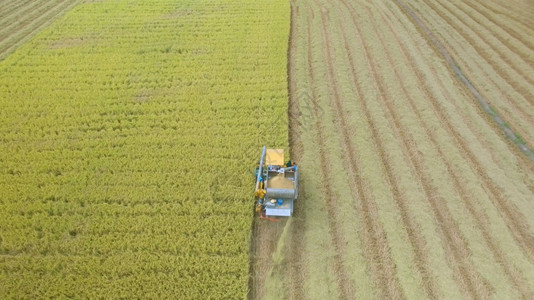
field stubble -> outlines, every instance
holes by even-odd
[[[8,1],[0,6],[0,61],[6,57],[16,49],[60,16],[83,1],[81,0],[61,0],[51,1],[41,0],[39,1]]]
[[[438,298],[533,297],[533,222],[527,217],[533,213],[533,169],[529,160],[518,151],[479,106],[408,11],[427,16],[438,6],[456,14],[468,13],[488,30],[477,30],[482,36],[466,35],[470,23],[456,25],[454,17],[441,18],[444,13],[422,18],[444,43],[460,43],[455,30],[469,38],[451,52],[471,80],[471,69],[487,64],[499,71],[496,76],[472,79],[477,88],[490,80],[494,85],[490,91],[484,88],[484,95],[506,120],[516,118],[511,124],[522,135],[530,126],[528,114],[531,72],[532,46],[528,36],[528,22],[520,10],[507,11],[505,16],[521,26],[496,28],[501,20],[494,14],[507,4],[501,1],[445,4],[415,1],[381,3],[342,1],[297,1],[292,2],[292,33],[290,47],[290,93],[293,116],[299,116],[290,128],[292,146],[297,149],[307,196],[301,197],[297,213],[306,216],[287,223],[289,235],[278,242],[288,251],[274,265],[264,284],[285,288],[285,292],[268,290],[256,297],[318,298],[325,297]],[[504,112],[500,96],[512,94],[520,97],[506,105],[515,109]],[[302,112],[311,106],[316,113],[309,120]],[[487,50],[464,54],[460,51],[470,48]],[[311,98],[300,97],[307,90]]]

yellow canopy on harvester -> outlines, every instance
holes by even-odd
[[[266,165],[273,165],[284,166],[284,149],[267,149],[266,152]]]

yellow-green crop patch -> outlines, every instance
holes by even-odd
[[[244,298],[248,290],[249,246],[252,211],[253,167],[262,145],[287,148],[287,111],[286,54],[289,29],[289,3],[284,0],[235,0],[135,1],[92,2],[79,5],[0,63],[0,292],[0,298],[69,297],[237,298]]]

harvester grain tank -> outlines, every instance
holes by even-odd
[[[284,162],[284,149],[267,149],[263,146],[259,164],[256,168],[256,182],[254,195],[257,202],[256,210],[263,216],[291,216],[293,213],[294,202],[298,196],[298,178],[299,176],[298,167],[290,161],[286,164]]]

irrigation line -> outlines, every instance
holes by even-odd
[[[493,120],[501,129],[507,138],[511,140],[519,149],[524,154],[534,163],[534,152],[526,143],[517,132],[514,131],[510,126],[498,113],[490,104],[479,92],[468,79],[462,71],[454,59],[450,54],[444,45],[433,33],[425,23],[421,20],[417,14],[400,0],[395,0],[400,7],[412,18],[415,23],[427,36],[430,41],[438,50],[445,59],[449,66],[454,72],[458,78],[466,87],[471,93],[485,113],[490,116]]]

